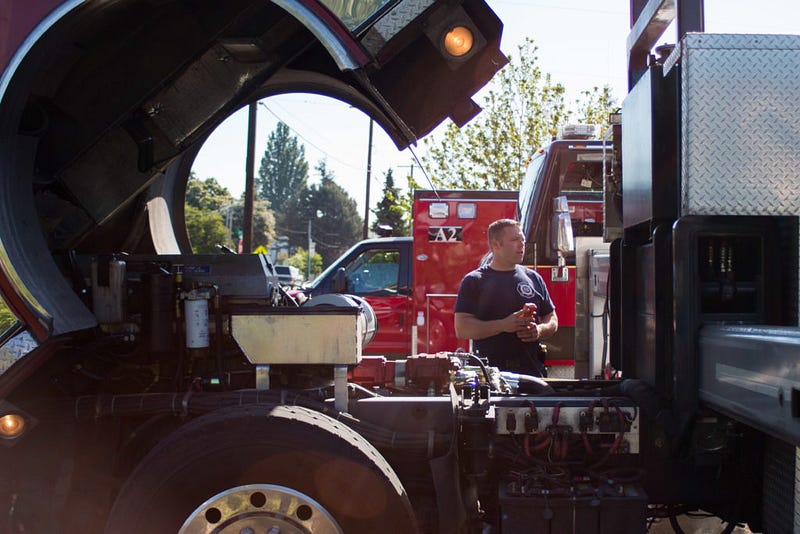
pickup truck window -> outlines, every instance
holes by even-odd
[[[400,251],[396,249],[387,249],[385,250],[369,250],[359,255],[346,269],[347,291],[356,295],[397,294],[400,262]]]

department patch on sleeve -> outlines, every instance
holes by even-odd
[[[532,287],[529,283],[525,282],[519,282],[517,286],[517,293],[525,299],[529,299],[533,297],[535,293]]]

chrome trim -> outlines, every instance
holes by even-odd
[[[355,70],[361,67],[357,60],[352,56],[336,34],[325,24],[320,21],[319,17],[315,14],[306,6],[295,0],[272,0],[272,2],[285,10],[305,26],[319,41],[326,49],[337,64],[340,70]]]

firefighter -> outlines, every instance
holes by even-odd
[[[533,270],[520,265],[525,249],[525,237],[518,222],[510,219],[499,219],[488,226],[488,240],[491,253],[491,260],[465,276],[461,282],[455,307],[455,329],[458,339],[473,339],[473,349],[482,357],[488,359],[490,365],[508,371],[540,377],[547,377],[539,341],[547,339],[557,333],[558,321],[554,306],[541,276]]]

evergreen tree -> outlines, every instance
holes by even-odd
[[[277,214],[279,219],[285,214],[288,201],[302,194],[307,189],[308,169],[308,164],[305,158],[305,147],[299,143],[297,137],[290,135],[289,127],[284,122],[279,122],[275,130],[270,133],[266,149],[262,158],[258,174],[255,178],[256,186],[260,198],[269,201],[271,209]]]
[[[357,204],[342,187],[335,183],[333,172],[328,169],[324,160],[317,165],[316,169],[320,176],[320,183],[312,187],[309,194],[309,208],[306,213],[315,215],[312,219],[312,238],[316,244],[317,251],[322,257],[324,266],[329,265],[351,246],[362,238],[363,220],[358,213]]]
[[[384,176],[385,179],[382,198],[372,212],[375,216],[375,220],[371,227],[372,231],[377,233],[377,229],[379,225],[389,225],[392,229],[392,235],[397,236],[405,236],[410,234],[410,229],[409,217],[410,211],[405,209],[402,202],[402,197],[399,188],[395,187],[392,169],[388,169]]]

